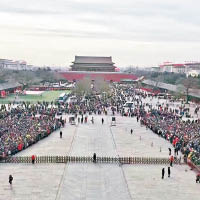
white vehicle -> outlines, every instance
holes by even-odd
[[[69,123],[72,125],[76,125],[75,118],[74,116],[70,116],[69,119]]]
[[[54,87],[58,87],[56,88],[60,87],[59,83],[53,83],[52,87],[53,86]]]
[[[125,112],[128,112],[129,109],[133,109],[134,107],[134,102],[126,102],[123,107],[124,107]]]
[[[157,97],[161,99],[164,99],[166,95],[164,94],[166,93],[161,93],[157,94]]]
[[[73,96],[68,99],[68,103],[76,103],[77,101],[77,97],[75,96]]]
[[[65,87],[69,84],[67,83],[61,83],[60,81],[60,87]]]
[[[67,100],[67,94],[65,93],[63,93],[59,96],[58,101],[58,102],[63,103]]]

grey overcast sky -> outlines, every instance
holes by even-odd
[[[200,16],[199,12],[200,4],[200,0],[0,0],[0,58],[5,58],[17,60],[25,60],[32,64],[39,65],[56,65],[69,66],[74,59],[74,55],[105,56],[112,56],[114,61],[118,67],[123,67],[131,65],[138,66],[156,66],[165,61],[179,62],[190,61],[200,61]]]

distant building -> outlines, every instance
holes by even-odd
[[[159,66],[160,68],[160,72],[178,73],[183,74],[186,72],[186,68],[185,64],[176,64],[168,62],[165,63]]]
[[[186,68],[186,72],[188,72],[192,70],[194,70],[199,71],[200,69],[200,62],[186,62],[185,64]]]
[[[0,67],[1,69],[5,68],[5,69],[9,68],[13,65],[13,61],[8,59],[0,59]]]
[[[0,68],[3,69],[19,70],[26,70],[27,65],[26,62],[27,61],[15,61],[7,59],[0,59]]]
[[[189,72],[192,71],[191,73],[193,74],[199,71],[200,71],[200,62],[197,62],[192,61],[188,62],[177,64],[170,62],[165,62],[161,65],[158,67],[160,67],[160,71],[163,72],[170,72],[184,74],[184,73],[188,75]]]
[[[173,64],[169,63],[165,63],[161,65],[159,65],[160,69],[160,72],[172,72]]]
[[[115,67],[113,62],[112,61],[112,57],[104,57],[86,56],[75,56],[75,60],[71,66],[71,71],[85,71],[102,72],[115,72]]]
[[[61,67],[42,66],[38,66],[27,64],[27,62],[22,60],[12,61],[14,60],[4,59],[0,59],[0,69],[4,69],[17,70],[26,70],[31,71],[44,70],[44,69],[48,71],[54,70],[57,71],[66,71],[66,69]]]
[[[75,60],[71,66],[70,65],[71,69],[70,71],[62,72],[59,73],[61,76],[70,82],[74,82],[82,80],[86,78],[88,78],[93,81],[100,79],[109,82],[132,82],[137,81],[138,77],[133,74],[119,72],[119,68],[116,67],[112,61],[112,57],[106,57],[86,56],[75,56]]]
[[[183,74],[186,72],[186,66],[183,64],[174,64],[172,70],[172,72],[176,73]]]

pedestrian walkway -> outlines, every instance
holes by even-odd
[[[195,174],[185,165],[175,165],[171,169],[171,178],[167,178],[161,179],[161,171],[163,167],[167,168],[168,164],[160,165],[120,165],[92,163],[77,164],[75,163],[35,164],[5,164],[1,164],[0,175],[0,200],[27,200],[31,199],[52,200],[62,200],[67,199],[72,200],[83,199],[120,200],[122,199],[127,200],[131,199],[144,200],[171,199],[178,200],[191,199],[198,200],[200,193],[199,189],[200,185],[195,183]],[[104,125],[101,124],[101,116],[94,115],[94,124],[90,123],[90,116],[87,124],[80,124],[76,126],[67,124],[65,128],[62,128],[63,136],[61,140],[58,130],[43,140],[16,155],[17,156],[29,156],[34,155],[38,156],[47,155],[80,156],[92,156],[94,152],[99,156],[118,157],[140,156],[143,157],[168,157],[168,149],[171,145],[144,127],[140,127],[135,118],[116,116],[117,126],[111,127],[111,116],[104,116]],[[12,188],[9,186],[8,179],[9,174],[12,174],[14,179]],[[129,133],[131,128],[133,128],[133,134]],[[176,188],[182,192],[178,193]]]

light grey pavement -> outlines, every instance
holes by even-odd
[[[117,148],[118,153],[121,157],[124,156],[146,157],[169,157],[169,153],[168,148],[169,148],[173,149],[172,145],[164,140],[165,139],[159,138],[155,133],[154,135],[150,129],[146,130],[146,128],[145,127],[140,125],[140,123],[137,123],[136,118],[133,118],[117,116],[116,118],[117,122],[117,126],[112,126],[112,128],[111,128]],[[133,133],[131,136],[130,130],[133,129]]]
[[[155,200],[160,199],[165,200],[172,199],[176,200],[189,199],[198,200],[200,195],[200,184],[195,184],[195,173],[189,169],[186,165],[174,166],[171,170],[172,178],[161,179],[161,170],[164,166],[167,177],[167,166],[157,165],[124,165],[120,166],[115,164],[71,163],[69,164],[1,164],[0,169],[0,200],[24,200],[35,199],[62,200],[66,199],[73,200],[93,200],[97,199],[106,200],[127,200],[131,199],[142,200]],[[117,126],[110,126],[111,122],[111,116],[104,116],[105,124],[101,124],[101,116],[94,115],[95,124],[90,123],[91,116],[89,116],[88,124],[81,124],[74,126],[68,124],[62,129],[63,133],[63,138],[59,139],[59,131],[54,132],[50,136],[16,155],[22,156],[35,154],[38,155],[61,155],[84,156],[91,156],[95,152],[100,156],[135,156],[168,157],[168,147],[172,146],[161,138],[154,134],[149,130],[137,123],[135,118],[116,116]],[[8,179],[9,173],[13,175],[14,179],[12,189],[8,183]],[[133,128],[133,135],[130,134],[130,128]]]
[[[123,168],[125,172],[126,177],[133,199],[140,200],[186,200],[190,199],[194,200],[198,200],[200,196],[200,191],[199,189],[200,185],[195,182],[194,172],[190,171],[188,167],[184,166],[174,166],[171,170],[171,176],[169,179],[167,176],[167,168],[165,167],[165,178],[163,181],[161,178],[161,169],[165,166],[146,165],[139,165],[141,166],[136,165],[132,166],[124,165]]]

